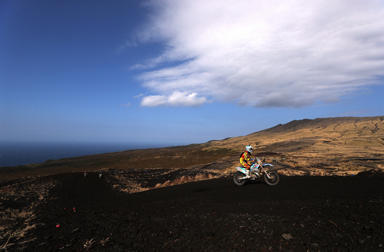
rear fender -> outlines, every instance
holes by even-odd
[[[246,175],[247,174],[247,170],[243,167],[236,167],[236,170]]]

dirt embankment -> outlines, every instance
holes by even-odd
[[[350,177],[282,177],[280,184],[272,188],[262,183],[254,183],[241,187],[236,187],[229,179],[223,178],[192,183],[132,194],[122,193],[114,189],[107,181],[107,174],[100,179],[97,173],[89,173],[85,178],[82,173],[58,175],[50,178],[55,184],[45,201],[36,208],[36,216],[31,223],[35,227],[27,231],[23,237],[1,235],[0,246],[6,244],[7,249],[26,248],[32,250],[68,250],[105,249],[117,251],[136,250],[199,250],[203,251],[222,250],[325,250],[329,249],[344,250],[383,250],[384,241],[383,236],[384,219],[382,212],[384,205],[384,178],[378,174],[366,174]],[[33,203],[36,199],[26,198],[17,208]],[[11,228],[17,230],[23,228],[20,222]]]

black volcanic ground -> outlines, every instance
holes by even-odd
[[[384,178],[380,174],[373,176],[369,174],[350,177],[282,177],[279,185],[272,187],[262,183],[254,183],[241,187],[236,187],[229,178],[225,178],[191,183],[134,194],[122,193],[112,189],[104,177],[99,179],[96,173],[91,173],[86,177],[79,173],[73,173],[54,176],[40,179],[54,180],[56,185],[50,192],[46,201],[37,207],[34,222],[36,228],[27,233],[24,238],[16,242],[11,238],[7,245],[9,250],[20,248],[39,251],[48,250],[98,250],[131,251],[154,250],[197,250],[201,251],[224,250],[242,251],[247,250],[324,250],[328,249],[347,250],[367,250],[384,251]],[[32,202],[21,201],[16,204],[11,201],[3,202],[2,208],[19,208]],[[0,246],[6,243],[8,239],[1,239]]]

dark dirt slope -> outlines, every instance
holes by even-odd
[[[13,167],[0,167],[0,183],[11,180],[22,178],[29,176],[44,176],[64,173],[90,171],[109,169],[129,170],[134,169],[172,169],[187,168],[194,165],[207,164],[231,155],[231,151],[227,149],[213,150],[203,150],[204,144],[199,145],[192,145],[154,149],[132,150],[110,153],[54,160],[49,160],[40,164],[35,164]]]
[[[37,227],[32,234],[37,240],[27,244],[27,248],[33,250],[60,250],[105,249],[117,251],[156,250],[197,250],[201,251],[224,250],[269,250],[288,249],[296,251],[309,249],[374,250],[383,250],[384,240],[384,217],[383,213],[384,201],[384,178],[379,176],[329,177],[283,177],[280,184],[274,188],[261,183],[249,184],[243,187],[236,187],[228,178],[192,183],[134,194],[123,194],[113,190],[105,181],[92,174],[85,178],[80,174],[66,174],[53,177],[57,182],[57,186],[52,190],[48,201],[37,210]]]

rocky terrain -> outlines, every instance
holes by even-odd
[[[222,178],[197,182],[151,190],[145,192],[130,194],[115,190],[108,181],[110,174],[106,173],[100,178],[98,173],[73,173],[50,176],[36,182],[26,181],[22,184],[2,186],[2,193],[8,194],[7,190],[10,186],[19,191],[41,192],[43,198],[41,202],[29,194],[9,196],[8,201],[2,201],[2,211],[14,211],[16,215],[8,217],[9,222],[2,220],[2,227],[8,223],[8,229],[1,229],[0,244],[4,249],[13,250],[20,249],[58,251],[100,250],[123,251],[164,250],[193,250],[204,251],[229,250],[244,251],[308,250],[312,251],[327,250],[366,250],[383,251],[384,239],[384,218],[382,210],[384,206],[384,177],[382,173],[375,174],[367,172],[354,176],[300,176],[282,177],[280,184],[272,187],[262,183],[250,183],[243,187],[236,187],[229,178]],[[34,205],[33,214],[20,214],[21,209],[29,209]],[[43,192],[53,184],[48,196]]]
[[[0,168],[0,249],[65,250],[166,250],[170,249],[183,250],[322,250],[326,249],[349,250],[383,250],[384,217],[382,213],[384,193],[384,117],[364,118],[331,118],[294,121],[246,136],[208,142],[203,144],[156,149],[137,150],[49,161],[24,166]],[[257,154],[275,165],[282,177],[280,185],[270,187],[262,183],[252,183],[242,187],[235,187],[229,178],[238,164],[239,155],[246,144],[254,144]]]

